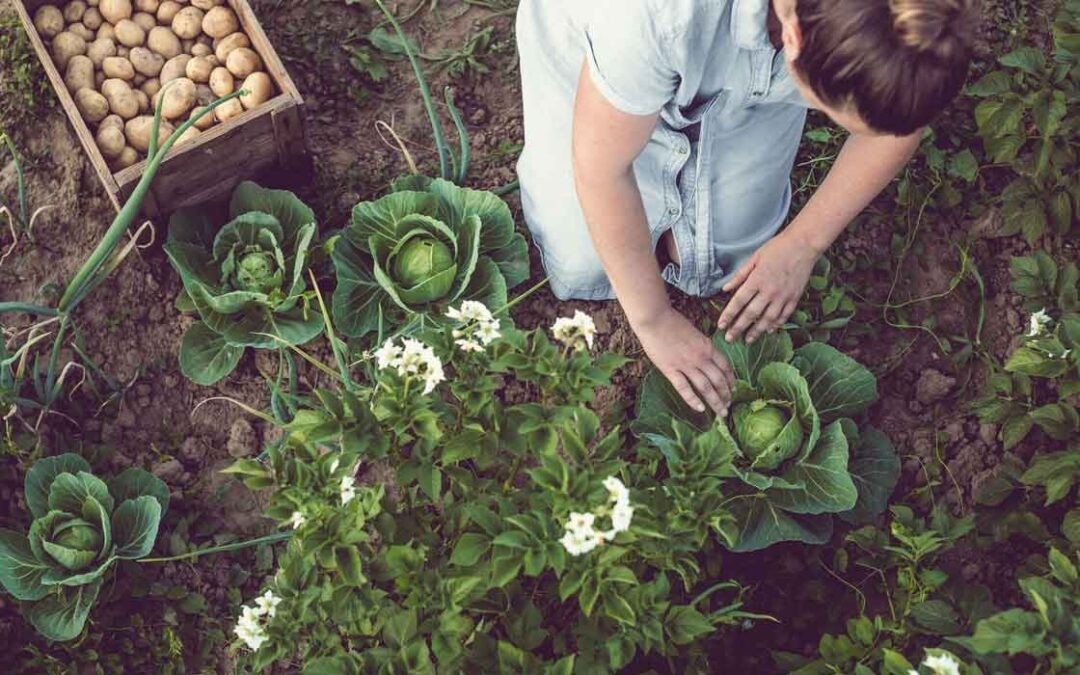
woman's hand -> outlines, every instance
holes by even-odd
[[[735,383],[733,372],[727,360],[714,346],[711,340],[675,309],[668,307],[657,315],[633,327],[647,355],[660,372],[668,379],[679,394],[690,407],[699,412],[705,412],[706,404],[718,415],[726,417]]]
[[[760,248],[723,288],[724,292],[736,292],[718,320],[719,329],[727,331],[725,337],[729,343],[738,340],[744,333],[749,344],[765,333],[775,331],[785,323],[795,310],[805,290],[820,252],[806,241],[788,232],[780,234]]]

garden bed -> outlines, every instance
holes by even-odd
[[[972,404],[987,392],[987,361],[1006,362],[1029,326],[1023,298],[1010,288],[1010,260],[1037,250],[1018,237],[997,237],[1001,218],[990,197],[1002,188],[994,174],[976,184],[956,183],[964,198],[920,209],[917,197],[905,206],[891,191],[830,251],[835,278],[856,308],[855,320],[827,335],[828,341],[874,371],[881,394],[868,419],[892,439],[904,464],[893,500],[924,514],[940,501],[954,517],[975,515],[982,491],[1004,471],[1001,429],[972,413]],[[248,350],[235,372],[214,387],[198,387],[181,374],[176,360],[182,336],[194,321],[173,306],[182,285],[159,244],[139,249],[79,310],[85,354],[113,381],[102,398],[82,389],[42,426],[41,446],[53,452],[75,451],[105,458],[101,465],[116,471],[132,466],[146,468],[170,485],[173,500],[156,551],[180,556],[194,546],[227,543],[268,533],[259,498],[221,469],[258,452],[281,433],[227,401],[206,399],[227,397],[261,410],[269,405],[266,381],[279,371],[274,353]],[[378,24],[378,13],[359,3],[252,1],[252,7],[302,95],[310,163],[260,174],[263,185],[293,189],[318,215],[323,233],[346,226],[353,204],[379,196],[408,169],[388,124],[423,168],[437,164],[428,123],[406,61],[387,57],[363,36]],[[61,664],[99,659],[126,672],[231,672],[235,665],[233,630],[240,605],[254,597],[275,568],[273,549],[266,547],[152,567],[130,564],[130,580],[107,586],[82,643],[49,646],[24,623],[10,597],[0,594],[0,643],[30,646],[16,656],[16,672],[63,672]],[[752,554],[727,554],[714,562],[718,579],[736,579],[748,590],[745,609],[778,619],[745,622],[707,643],[712,663],[734,672],[773,673],[772,650],[813,656],[823,632],[842,633],[849,618],[889,611],[865,573],[845,569],[837,560],[851,551],[839,535],[823,548],[786,543]],[[50,207],[36,223],[33,241],[21,241],[0,264],[0,297],[49,304],[78,269],[113,217],[114,208],[65,117],[46,94],[31,104],[40,112],[10,129],[27,165],[30,204]],[[441,3],[435,12],[421,11],[405,26],[429,55],[462,51],[481,30],[493,29],[479,56],[490,73],[469,67],[463,56],[441,69],[428,65],[435,90],[451,83],[474,146],[469,186],[494,190],[514,180],[513,166],[522,137],[511,2]],[[620,308],[614,303],[560,302],[543,289],[512,310],[518,327],[545,327],[579,309],[593,315],[598,331],[596,352],[612,351],[632,358],[598,394],[597,411],[606,423],[629,415],[647,364]],[[967,540],[945,552],[938,565],[956,579],[989,587],[1000,607],[1020,603],[1016,580],[1028,555],[1045,554],[1044,543],[1017,524],[1017,535],[984,549]],[[22,477],[34,446],[24,429],[17,428],[0,446],[0,527],[23,527]],[[936,145],[950,152],[980,145],[971,118],[972,101],[966,100],[938,127]],[[987,3],[992,21],[978,66],[985,71],[1006,35],[1000,27],[1018,19],[1010,3]],[[1029,31],[1008,39],[1045,44],[1052,6],[1024,9]],[[678,296],[676,305],[704,329],[719,317],[715,304]],[[800,158],[800,178],[816,160],[836,151],[835,139],[816,137]],[[1025,463],[1042,450],[1046,438],[1038,429],[1010,451]],[[909,178],[924,194],[936,170],[922,157]],[[668,661],[643,657],[629,672],[670,672]],[[312,368],[300,369],[303,388],[328,386],[327,376]],[[1080,259],[1072,239],[1054,249],[1059,266]],[[14,169],[0,166],[0,195],[14,194]],[[535,254],[529,279],[518,290],[543,280]],[[869,606],[863,607],[852,586],[866,584]],[[313,353],[330,363],[330,349],[319,345]],[[158,223],[156,240],[165,240],[165,223]],[[11,238],[0,234],[0,256]]]

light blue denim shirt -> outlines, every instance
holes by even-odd
[[[573,108],[583,63],[587,64],[592,80],[614,108],[637,116],[660,112],[660,123],[633,167],[645,205],[654,247],[663,233],[672,229],[683,264],[663,269],[664,279],[692,295],[714,295],[740,264],[778,231],[786,219],[790,201],[790,175],[805,120],[806,105],[789,76],[782,54],[772,46],[767,29],[769,0],[521,0],[517,27],[523,85],[525,146],[519,165],[524,213],[557,295],[562,298],[605,299],[614,295],[595,250],[574,188],[572,161]]]

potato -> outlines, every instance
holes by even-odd
[[[133,15],[133,8],[130,0],[101,0],[98,8],[103,17],[114,26],[123,20],[130,19]]]
[[[109,104],[110,111],[115,114],[125,119],[131,119],[139,115],[139,99],[135,96],[134,92],[125,81],[117,79],[108,79],[102,86],[102,92]]]
[[[142,84],[147,81],[148,78],[146,76],[139,73],[135,73],[134,77],[132,78],[131,83],[133,87],[141,87]]]
[[[204,15],[203,11],[195,7],[188,6],[182,9],[176,14],[173,20],[172,25],[173,32],[181,39],[195,39],[201,32]]]
[[[204,84],[196,84],[196,99],[197,105],[204,106],[208,106],[215,101],[217,97],[210,88],[210,87]]]
[[[117,49],[115,44],[112,40],[99,38],[93,42],[88,46],[87,55],[91,61],[95,68],[100,68],[104,60],[109,57],[116,56]]]
[[[160,4],[159,0],[135,0],[135,9],[140,12],[144,12],[152,14],[156,13],[158,11]]]
[[[125,125],[125,135],[130,145],[136,150],[144,153],[148,151],[150,138],[152,131],[154,118],[150,116],[140,116],[128,121]],[[175,130],[171,124],[163,120],[159,126],[158,142],[159,148],[172,134]]]
[[[101,40],[109,40],[115,42],[115,27],[110,23],[104,22],[97,31],[96,35],[96,39]]]
[[[66,22],[70,24],[71,23],[81,22],[84,15],[88,7],[84,1],[80,0],[73,0],[63,9],[63,17]]]
[[[119,157],[112,162],[111,166],[117,171],[128,168],[134,165],[138,162],[139,158],[138,152],[132,147],[126,146]]]
[[[141,27],[144,31],[148,32],[158,25],[155,16],[151,14],[139,12],[133,16],[132,20]]]
[[[175,145],[180,145],[197,138],[201,135],[201,131],[195,127],[190,127],[182,134],[178,138]]]
[[[130,51],[129,59],[137,72],[148,77],[158,77],[165,64],[165,60],[161,55],[154,53],[143,47],[136,47]]]
[[[115,27],[116,38],[119,43],[129,48],[132,48],[145,45],[146,39],[146,32],[140,25],[129,19],[125,19],[118,23]]]
[[[155,96],[161,88],[160,80],[156,78],[149,78],[140,87],[141,91],[151,98]]]
[[[192,46],[188,52],[194,57],[201,57],[210,56],[214,58],[215,62],[217,61],[216,57],[213,57],[213,49],[208,45],[196,41]]]
[[[231,72],[226,67],[217,67],[211,73],[209,80],[209,86],[214,95],[218,97],[227,96],[235,91],[235,80]]]
[[[67,65],[71,58],[78,55],[85,55],[87,51],[87,43],[83,38],[69,31],[65,31],[56,36],[53,41],[52,47],[53,59],[59,70],[66,71]]]
[[[230,7],[218,6],[209,10],[205,15],[202,22],[202,31],[207,35],[213,38],[223,38],[238,31],[240,27],[238,19],[236,15]]]
[[[182,77],[186,77],[186,68],[188,63],[192,57],[186,54],[180,54],[166,62],[159,76],[160,83],[163,85],[171,81]]]
[[[59,9],[52,5],[42,5],[35,13],[33,21],[35,27],[41,37],[46,39],[50,39],[54,38],[63,32],[66,24],[63,15]]]
[[[251,44],[249,38],[243,32],[237,32],[223,38],[215,45],[214,50],[215,55],[222,64],[226,63],[229,53],[236,49],[250,47]]]
[[[215,61],[215,57],[207,57],[195,57],[188,61],[186,67],[186,76],[190,79],[197,83],[205,84],[209,82],[210,76],[216,66]]]
[[[102,65],[102,70],[106,77],[111,79],[114,78],[129,81],[134,79],[135,75],[134,67],[128,59],[120,57],[110,57],[105,59]]]
[[[103,156],[108,160],[112,160],[118,158],[126,146],[126,139],[123,132],[123,127],[109,126],[102,125],[99,129],[96,135],[96,143]]]
[[[81,23],[74,23],[67,26],[67,31],[80,37],[88,43],[96,39],[95,32],[88,29]]]
[[[215,109],[215,115],[217,120],[223,123],[228,121],[238,116],[244,112],[242,104],[236,99],[231,99]]]
[[[156,26],[149,31],[147,41],[147,45],[150,50],[161,55],[167,60],[175,57],[183,52],[180,41],[173,32],[169,28],[161,26]]]
[[[259,55],[251,49],[242,47],[234,50],[229,53],[225,63],[226,67],[232,75],[238,78],[244,78],[263,67]]]
[[[98,9],[92,7],[87,9],[82,18],[83,25],[90,30],[96,31],[100,28],[104,21]]]
[[[192,5],[204,11],[208,11],[215,7],[223,4],[223,0],[191,0]]]
[[[173,20],[178,12],[182,9],[182,5],[174,0],[167,0],[161,2],[156,13],[156,18],[159,23],[164,26],[171,26]]]
[[[138,101],[140,114],[144,114],[150,111],[150,107],[151,103],[150,98],[144,91],[137,89],[133,91],[133,93]]]
[[[66,70],[64,81],[69,91],[73,93],[84,88],[94,88],[94,65],[89,57],[82,55],[76,55],[69,60]]]
[[[116,114],[110,114],[99,123],[99,129],[109,126],[114,126],[122,130],[124,126],[124,120]]]
[[[162,101],[162,113],[164,118],[169,120],[186,119],[196,102],[196,84],[185,76],[174,80],[165,85],[159,95]]]
[[[87,88],[79,89],[75,94],[75,102],[78,110],[85,120],[91,123],[97,123],[104,119],[109,113],[109,103],[103,95],[93,89]]]
[[[274,90],[274,86],[271,79],[267,73],[263,72],[256,72],[248,76],[244,81],[240,88],[249,92],[238,97],[244,108],[249,110],[263,104],[273,96]]]
[[[199,118],[194,124],[195,128],[205,131],[213,126],[215,122],[213,113],[209,113]],[[193,119],[205,110],[206,110],[206,106],[197,106],[192,111],[188,119]]]

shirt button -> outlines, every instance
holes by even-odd
[[[689,153],[689,148],[685,145],[680,144],[677,149],[677,152],[681,155],[685,155]]]
[[[671,207],[667,212],[671,215],[677,215],[680,213],[680,209],[677,207]]]

